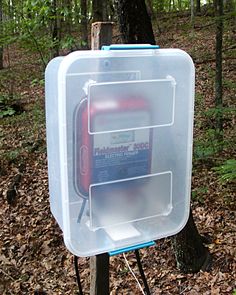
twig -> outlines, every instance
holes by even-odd
[[[210,22],[212,23],[209,23],[205,25],[198,25],[200,26],[196,25],[195,24],[194,29],[198,29],[197,30],[199,29],[200,30],[207,27],[214,25],[215,25],[215,22]]]
[[[5,275],[11,279],[12,281],[16,281],[15,280],[12,276],[7,273],[2,269],[0,267],[0,271]]]

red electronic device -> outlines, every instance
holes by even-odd
[[[85,97],[79,105],[75,113],[75,134],[74,138],[75,142],[75,149],[74,153],[75,157],[74,181],[76,190],[81,197],[87,198],[90,184],[104,183],[124,179],[128,179],[149,174],[151,167],[152,137],[152,130],[148,128],[135,129],[120,131],[113,131],[118,121],[122,120],[124,126],[129,126],[129,122],[132,122],[132,127],[137,120],[137,126],[140,126],[140,122],[145,126],[150,126],[150,110],[147,103],[144,99],[135,97],[117,100],[117,104],[111,103],[92,103],[88,108],[88,101]],[[106,127],[106,130],[111,130],[111,132],[101,133],[94,132],[91,134],[88,129],[90,119],[90,129],[93,130]]]

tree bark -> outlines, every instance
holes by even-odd
[[[191,14],[191,23],[193,27],[194,25],[194,0],[190,0],[190,2],[191,8],[190,6]]]
[[[3,29],[3,2],[4,1],[0,0],[0,35],[2,35]],[[4,68],[3,63],[3,47],[1,44],[0,49],[0,70]]]
[[[129,0],[116,0],[117,12],[119,23],[120,30],[122,35],[123,43],[133,43],[140,44],[144,43],[155,44],[155,40],[152,27],[151,20],[146,8],[145,0],[127,1]]]
[[[72,15],[72,8],[73,2],[70,0],[63,0],[61,4],[58,0],[56,1],[58,1],[57,5],[59,6],[60,4],[65,7],[67,11],[65,15],[64,16],[63,29],[65,30],[63,30],[64,32],[69,34],[70,35],[71,35],[71,31]]]
[[[206,267],[209,263],[210,259],[210,255],[207,248],[203,246],[202,240],[194,223],[192,212],[190,212],[189,220],[183,230],[172,238],[173,247],[174,249],[178,267],[185,272],[198,272],[201,268],[206,269]],[[118,12],[118,17],[120,28],[123,38],[123,43],[146,43],[155,44],[151,22],[146,10],[145,2],[140,0],[138,1],[120,0],[116,1]]]
[[[115,10],[113,0],[108,0],[109,2],[109,20],[111,21],[115,20],[114,19]]]
[[[101,5],[101,1],[97,0],[92,0],[92,21],[94,22],[103,21],[103,5]]]
[[[106,22],[107,21],[109,20],[109,15],[108,17],[109,11],[109,1],[107,0],[102,0],[102,21]]]
[[[172,238],[172,244],[174,251],[176,259],[178,269],[185,273],[193,273],[197,272],[201,269],[203,270],[207,270],[211,261],[211,257],[207,248],[203,245],[202,238],[199,233],[193,219],[192,211],[190,211],[189,219],[186,225],[183,230]]]
[[[222,78],[222,50],[223,28],[223,0],[216,0],[216,52],[215,50],[216,64],[215,85],[215,107],[221,110],[223,105],[223,101]],[[216,130],[218,131],[219,135],[219,140],[223,139],[220,133],[222,133],[223,129],[223,124],[222,113],[223,112],[219,111],[216,116]]]
[[[201,1],[200,0],[196,0],[196,13],[199,14],[201,13]]]
[[[57,10],[57,0],[53,0],[52,5],[52,25],[52,39],[53,43],[52,50],[51,55],[52,53],[52,57],[55,57],[59,55],[59,51],[60,33],[60,28],[58,15]]]
[[[88,29],[87,24],[88,26],[87,9],[87,0],[80,0],[81,18],[81,40],[82,40],[81,44],[81,48],[84,49],[88,49]]]
[[[152,0],[146,0],[147,6],[147,11],[151,19],[154,17],[154,13]]]

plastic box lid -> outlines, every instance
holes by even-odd
[[[148,49],[135,50],[87,51],[77,51],[66,56],[53,59],[48,65],[46,71],[46,111],[47,145],[50,202],[51,210],[62,230],[66,246],[76,256],[89,256],[143,243],[176,234],[184,227],[189,215],[191,175],[194,86],[194,66],[191,58],[186,52],[176,49]]]

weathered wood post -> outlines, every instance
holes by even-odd
[[[112,27],[113,23],[111,22],[96,22],[92,24],[91,37],[91,49],[94,50],[99,50],[104,45],[108,45],[112,44]]]
[[[109,295],[109,256],[107,252],[103,254],[97,255],[90,258],[90,295]],[[91,50],[99,50],[104,45],[108,45],[112,44],[112,22],[96,22],[92,24],[91,39]]]

